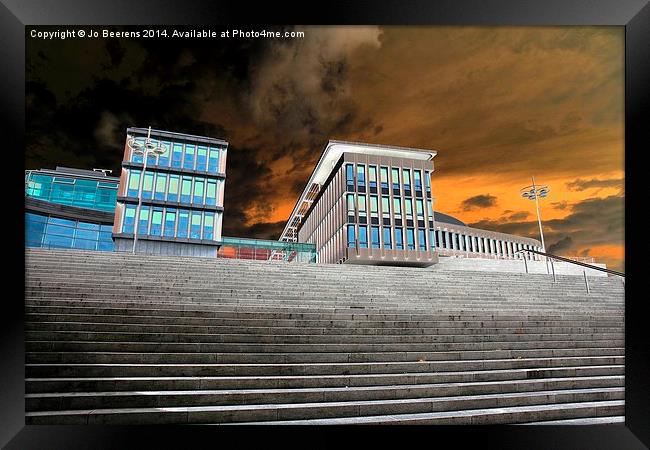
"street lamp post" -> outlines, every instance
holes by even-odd
[[[166,151],[163,146],[153,143],[150,137],[151,129],[149,125],[147,137],[145,140],[144,144],[135,141],[135,137],[131,136],[127,139],[127,145],[134,153],[143,155],[143,168],[140,179],[138,193],[138,200],[135,217],[134,232],[134,238],[133,242],[132,253],[135,253],[138,229],[142,199],[143,180],[144,180],[147,164],[149,154],[152,153],[157,157]]]
[[[535,200],[537,216],[542,246],[542,250],[545,254],[546,251],[543,232],[539,204],[539,198],[545,198],[548,194],[550,192],[550,188],[546,185],[536,185],[535,182],[534,175],[532,178],[532,185],[525,187],[521,189],[521,196],[530,200]],[[548,273],[548,257],[545,257],[546,261],[547,269]]]

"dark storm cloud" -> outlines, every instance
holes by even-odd
[[[517,211],[519,212],[514,212],[509,215],[508,215],[507,219],[511,221],[520,221],[526,219],[529,215],[530,217],[530,213],[526,211]]]
[[[564,218],[543,221],[544,233],[547,249],[553,248],[556,252],[565,252],[574,250],[578,248],[624,244],[624,196],[610,196],[605,198],[590,198],[570,205],[571,213]],[[511,221],[507,218],[503,217],[497,220],[487,219],[468,224],[472,227],[535,238],[539,240],[539,234],[537,221]],[[611,260],[610,264],[615,264],[619,269],[624,262]]]
[[[559,202],[552,202],[551,205],[552,208],[558,210],[566,210],[568,206],[568,202],[566,201],[561,201]]]
[[[497,198],[489,194],[483,194],[475,196],[463,200],[460,206],[462,210],[467,211],[478,209],[494,207],[497,203]]]
[[[592,179],[590,180],[578,179],[571,182],[567,182],[566,185],[569,190],[578,191],[583,191],[587,189],[596,188],[615,188],[624,189],[624,179]]]

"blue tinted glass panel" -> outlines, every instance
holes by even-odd
[[[25,242],[27,247],[40,247],[44,236],[47,221],[47,217],[29,213],[25,213]]]
[[[365,166],[363,165],[357,165],[357,182],[358,186],[364,186],[365,184]]]
[[[214,240],[214,213],[210,212],[205,212],[204,218],[203,233],[203,239],[210,240]]]
[[[380,248],[379,227],[375,226],[371,227],[371,236],[372,248]]]
[[[206,195],[205,203],[208,205],[216,205],[217,187],[217,185],[216,180],[208,180],[207,184]]]
[[[139,170],[129,170],[129,178],[127,192],[127,196],[132,197],[138,197],[140,179],[141,171]]]
[[[158,200],[165,200],[165,195],[167,180],[167,174],[161,173],[156,173],[155,189],[154,198]]]
[[[431,250],[435,250],[435,247],[434,234],[433,230],[430,230],[429,233],[429,238],[430,246]]]
[[[174,143],[172,149],[172,167],[176,168],[180,168],[181,166],[183,150],[183,145],[178,143]]]
[[[194,169],[195,159],[195,155],[196,149],[195,145],[187,144],[185,146],[185,154],[183,164],[183,168],[188,169]]]
[[[402,228],[396,226],[395,231],[395,248],[399,250],[403,250],[403,237]]]
[[[154,172],[150,172],[146,171],[144,177],[142,192],[142,198],[145,199],[151,199],[152,197],[154,177]]]
[[[359,226],[359,246],[362,248],[368,248],[368,244],[367,227],[365,226]]]
[[[177,213],[176,210],[168,209],[165,214],[164,236],[171,237],[175,236],[175,226]]]
[[[346,183],[348,187],[349,188],[353,189],[354,185],[354,171],[353,164],[346,164]]]
[[[425,230],[419,229],[418,230],[418,246],[420,250],[426,250]]]
[[[411,228],[406,229],[407,235],[407,246],[409,250],[414,250],[415,248],[414,230]]]
[[[350,248],[354,248],[356,244],[355,243],[355,226],[353,225],[347,225],[347,235],[348,247]]]
[[[182,181],[181,190],[181,195],[180,199],[181,203],[190,203],[191,201],[191,196],[192,192],[191,191],[192,179],[189,177],[183,177]]]
[[[205,180],[202,178],[195,178],[194,182],[193,203],[196,204],[203,204],[204,188]]]
[[[124,233],[128,233],[130,234],[134,232],[134,226],[136,207],[135,205],[126,205],[124,212],[122,231]]]
[[[148,229],[150,214],[150,206],[141,206],[137,232],[144,235],[148,234]]]
[[[210,147],[209,154],[208,168],[208,172],[213,173],[218,173],[219,165],[219,148],[217,147]]]
[[[185,210],[179,210],[178,217],[178,223],[177,228],[178,226],[177,235],[179,237],[185,238],[188,236],[189,220],[189,211]]]
[[[162,233],[162,221],[163,213],[162,208],[154,208],[152,212],[151,222],[150,229],[150,235],[156,236],[160,236]]]
[[[169,183],[167,195],[167,200],[175,202],[178,201],[179,183],[179,179],[180,179],[179,175],[169,175]]]
[[[170,142],[165,141],[161,141],[159,144],[165,149],[165,152],[158,157],[158,165],[164,167],[168,167],[170,162],[170,158],[171,150],[172,147]]]
[[[193,211],[191,215],[190,238],[195,239],[201,239],[201,222],[202,216],[201,212]]]
[[[391,230],[389,227],[385,227],[384,229],[383,227],[383,244],[385,249],[390,249],[392,248],[391,241]]]
[[[208,156],[208,147],[204,146],[198,146],[197,151],[197,157],[196,170],[201,171],[206,171]]]

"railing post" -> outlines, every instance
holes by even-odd
[[[527,259],[525,255],[521,255],[523,256],[523,260],[525,265],[525,271],[528,275],[529,271],[528,270]]]
[[[553,258],[548,258],[547,257],[547,262],[550,259],[552,272],[553,276],[554,283],[555,282],[557,281],[556,276],[555,270],[554,269]]]
[[[583,272],[586,288],[588,295],[590,292],[590,290],[588,280],[586,273],[586,270],[583,270]]]

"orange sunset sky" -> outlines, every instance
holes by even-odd
[[[531,175],[552,189],[541,205],[547,249],[555,254],[592,256],[616,270],[624,270],[624,29],[620,27],[435,27],[393,26],[333,27],[294,27],[305,32],[303,39],[148,42],[133,40],[114,40],[46,42],[27,39],[27,128],[29,134],[26,157],[27,168],[72,164],[119,167],[126,126],[147,126],[224,138],[229,141],[224,226],[224,235],[277,239],[328,138],[438,150],[432,184],[436,210],[452,215],[471,226],[539,238],[534,203],[520,197],[519,189],[530,184]],[[64,124],[77,116],[83,131]]]

